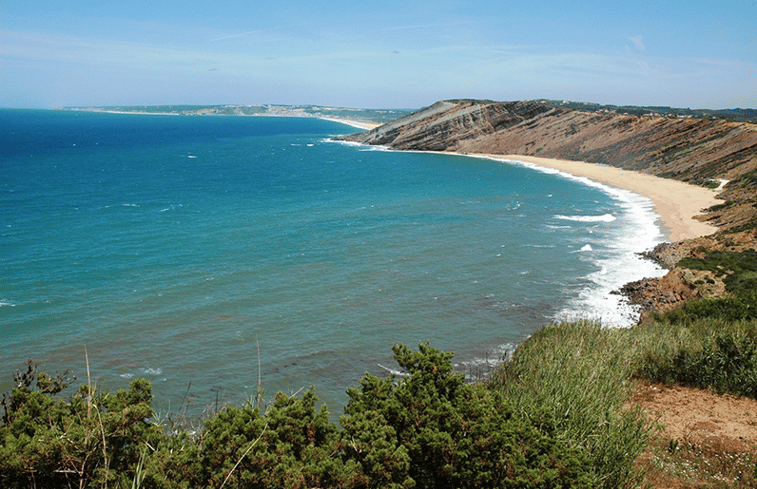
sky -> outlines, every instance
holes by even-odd
[[[298,104],[369,108],[421,108],[443,99],[470,98],[506,101],[544,98],[606,104],[708,108],[757,108],[757,0],[614,2],[607,1],[403,0],[225,0],[197,2],[190,0],[133,0],[116,2],[69,0],[0,0],[0,107],[41,108],[80,106],[190,104]]]

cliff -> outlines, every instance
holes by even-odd
[[[718,227],[717,235],[671,245],[652,254],[655,258],[666,257],[665,266],[673,267],[677,260],[702,247],[710,249],[751,249],[757,245],[757,123],[708,118],[672,117],[668,115],[631,115],[605,110],[573,110],[551,102],[537,101],[501,102],[461,100],[443,101],[369,131],[342,137],[342,139],[401,150],[443,151],[465,153],[511,154],[593,162],[702,185],[717,186],[726,181],[718,196],[726,201],[698,217]],[[668,309],[691,297],[708,296],[710,292],[697,289],[686,274],[676,272],[663,280],[648,279],[645,283],[631,284],[623,291],[649,309]]]

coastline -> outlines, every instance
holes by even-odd
[[[288,117],[315,118],[340,123],[364,130],[371,130],[381,125],[381,123],[364,120],[359,120],[346,118],[325,116],[318,114],[310,114],[295,110],[282,110],[274,113],[248,114],[232,114],[236,116],[249,117]],[[111,110],[98,108],[59,108],[54,110],[60,110],[116,114],[147,115],[170,115],[174,116],[185,115],[175,112],[162,112]],[[208,114],[191,114],[194,115],[210,115]]]
[[[460,155],[481,157],[508,162],[522,162],[556,170],[635,192],[649,199],[654,203],[655,211],[660,217],[664,233],[669,240],[673,242],[705,236],[716,232],[718,228],[695,219],[703,210],[722,202],[716,195],[715,191],[675,180],[662,178],[651,175],[593,163],[545,158],[531,156],[470,153],[460,153]]]
[[[357,128],[365,130],[371,130],[382,125],[379,123],[374,123],[365,121],[361,121],[350,119],[330,117],[316,116],[314,117],[324,120],[341,123],[347,125]]]

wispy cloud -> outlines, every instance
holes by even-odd
[[[408,30],[413,29],[423,29],[434,28],[449,27],[469,24],[469,22],[457,22],[453,23],[426,24],[407,25],[403,26],[396,26],[383,29],[387,31]]]
[[[208,40],[208,42],[214,42],[244,37],[284,29],[284,26],[276,27],[262,29],[252,30],[236,34],[229,35],[223,36]]]
[[[646,51],[646,48],[641,35],[638,36],[630,37],[629,39],[633,45],[638,51],[642,51],[642,52]]]
[[[452,45],[423,49],[392,50],[380,45],[362,49],[336,43],[325,49],[305,51],[289,47],[270,53],[271,46],[259,46],[257,50],[231,51],[203,43],[182,46],[150,44],[138,42],[108,42],[101,39],[42,32],[0,31],[0,58],[14,79],[45,79],[45,70],[55,69],[56,76],[69,82],[72,87],[91,86],[97,81],[102,93],[131,90],[123,81],[135,77],[156,85],[197,87],[198,93],[210,87],[253,85],[261,98],[285,86],[298,93],[304,90],[345,93],[380,93],[389,101],[395,92],[425,101],[461,94],[506,100],[514,98],[543,97],[582,99],[598,102],[599,94],[606,94],[606,101],[675,104],[686,95],[679,86],[695,82],[698,91],[715,90],[723,81],[723,72],[732,80],[753,80],[757,69],[756,63],[715,59],[663,58],[640,54],[644,46],[641,36],[627,39],[632,54],[558,51],[550,46],[518,45],[502,46]],[[408,89],[409,84],[423,88],[416,90]]]

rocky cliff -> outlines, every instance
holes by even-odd
[[[630,115],[604,110],[573,110],[542,101],[497,102],[463,100],[441,102],[366,132],[343,137],[343,139],[401,150],[419,150],[467,153],[512,154],[593,162],[704,185],[719,185],[721,181],[727,181],[720,194],[724,203],[710,210],[701,218],[720,228],[720,233],[688,243],[677,243],[673,255],[668,248],[666,266],[673,267],[676,260],[703,246],[714,249],[729,247],[748,248],[757,246],[757,124],[716,119],[686,118],[656,115]],[[708,294],[696,290],[688,275],[679,271],[662,280],[629,285],[625,292],[649,309],[666,309],[689,298]]]

